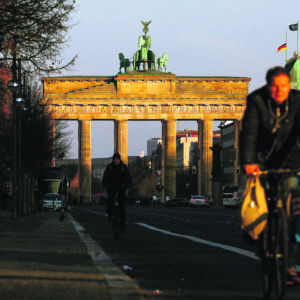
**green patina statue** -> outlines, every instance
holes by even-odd
[[[146,35],[149,30],[148,26],[150,25],[152,21],[144,22],[146,21],[141,21],[144,27],[143,28],[144,36],[139,36],[138,43],[139,50],[136,51],[133,56],[133,71],[140,71],[140,65],[142,65],[144,71],[149,70],[156,70],[156,63],[157,65],[157,69],[161,72],[163,67],[165,68],[165,72],[167,72],[167,65],[166,67],[167,59],[167,55],[165,52],[162,57],[156,60],[156,56],[154,52],[150,50],[151,46],[151,37]],[[120,73],[123,67],[125,73],[130,71],[130,63],[131,63],[129,59],[125,57],[123,53],[119,53],[120,67]]]
[[[126,73],[126,72],[130,71],[130,61],[127,57],[126,59],[123,53],[119,53],[119,57],[120,63],[119,72],[121,72],[121,69],[124,68],[124,72]]]
[[[167,72],[167,65],[166,67],[167,59],[168,57],[166,53],[164,53],[162,57],[158,59],[157,63],[158,65],[158,70],[161,71],[162,71],[162,67],[164,67],[165,68],[165,72]]]
[[[148,21],[148,22],[141,21],[141,22],[144,26],[143,30],[144,34],[143,36],[139,36],[138,44],[139,48],[139,50],[135,52],[135,53],[133,57],[133,68],[134,70],[138,70],[140,69],[140,65],[143,64],[143,69],[146,70],[146,65],[148,66],[148,70],[155,70],[156,68],[156,56],[153,51],[150,50],[151,44],[151,37],[146,35],[149,30],[148,26],[150,25],[152,21]]]

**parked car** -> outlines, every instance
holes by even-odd
[[[244,190],[239,190],[229,193],[223,193],[223,204],[225,207],[226,208],[232,207],[234,208],[238,208],[241,202],[241,200]]]
[[[45,209],[51,209],[56,210],[62,207],[62,195],[58,193],[47,193],[43,195],[42,203],[42,207]]]
[[[209,208],[210,206],[210,201],[204,198],[206,197],[199,195],[192,195],[190,200],[189,203],[190,206],[196,206],[205,207]]]
[[[189,206],[189,201],[187,199],[183,198],[175,198],[168,200],[166,203],[166,207],[173,207],[171,206],[176,207],[174,206],[179,207]]]

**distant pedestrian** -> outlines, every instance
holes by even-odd
[[[157,196],[154,194],[152,198],[153,204],[153,206],[156,206],[157,204]]]

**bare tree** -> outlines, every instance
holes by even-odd
[[[67,32],[71,25],[69,23],[71,14],[75,8],[75,0],[0,0],[0,58],[2,70],[11,65],[13,59],[13,66],[11,75],[20,82],[25,69],[27,76],[33,81],[39,77],[52,73],[57,73],[72,66],[76,57],[65,63],[61,57],[62,50],[67,42]],[[19,113],[18,121],[20,134],[19,139],[23,149],[17,154],[23,156],[17,160],[22,162],[23,175],[34,172],[37,168],[51,162],[56,142],[55,137],[61,133],[54,131],[54,123],[50,114],[46,114],[34,93],[25,96],[30,104],[24,113]],[[17,144],[11,140],[12,124],[12,113],[9,109],[10,101],[6,101],[8,93],[6,87],[7,80],[3,79],[5,74],[0,72],[0,120],[0,135],[2,142],[5,141],[6,147],[2,146],[0,164],[7,171],[0,180],[10,179],[12,172],[9,162],[12,158],[10,149],[12,144]],[[23,209],[24,214],[31,202],[22,201],[18,207]],[[68,146],[68,142],[59,142],[62,154]],[[23,89],[28,83],[22,85]],[[20,184],[24,181],[18,179]],[[19,186],[20,192],[23,187]],[[59,141],[63,140],[61,135]],[[15,64],[17,59],[19,63]],[[18,68],[16,73],[16,64]]]
[[[37,89],[35,81],[38,76],[44,75],[53,72],[57,73],[60,71],[69,67],[74,63],[76,56],[70,61],[65,63],[60,57],[63,47],[67,42],[67,32],[71,25],[69,24],[71,14],[75,9],[75,0],[8,0],[0,1],[0,61],[2,61],[2,66],[1,70],[5,70],[5,65],[9,66],[13,57],[20,61],[24,75],[26,70],[27,81],[22,87],[31,86],[31,92]],[[37,114],[39,120],[45,120],[50,124],[44,126],[50,130],[45,130],[45,133],[49,133],[49,151],[52,144],[56,144],[57,154],[60,158],[70,149],[70,142],[63,138],[69,134],[64,135],[60,129],[61,123],[57,126],[55,143],[50,133],[54,130],[48,127],[52,126],[48,115],[36,106],[40,105],[38,99],[34,93],[26,97],[33,108],[27,112]],[[4,101],[7,91],[5,81],[0,86],[5,88],[0,96],[0,105]],[[18,81],[22,80],[21,75],[22,71],[18,69]],[[31,116],[32,121],[35,118]],[[42,118],[40,114],[44,115]]]
[[[68,125],[65,121],[61,120],[56,120],[55,125],[55,158],[58,160],[62,160],[67,158],[71,148],[71,145],[72,141],[70,137],[72,133],[72,131],[65,131],[68,127]]]
[[[10,0],[0,1],[0,60],[9,60],[15,52],[17,58],[26,63],[26,70],[33,72],[38,75],[42,73],[58,72],[69,67],[75,62],[76,55],[71,61],[64,63],[60,56],[63,47],[67,42],[66,34],[71,25],[69,24],[71,12],[75,10],[75,0]]]

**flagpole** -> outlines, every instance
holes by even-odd
[[[297,57],[299,57],[299,25],[298,24],[300,23],[297,23]]]
[[[288,46],[287,37],[287,28],[286,30],[286,52],[285,50],[286,54],[286,64],[287,62],[287,44]]]

